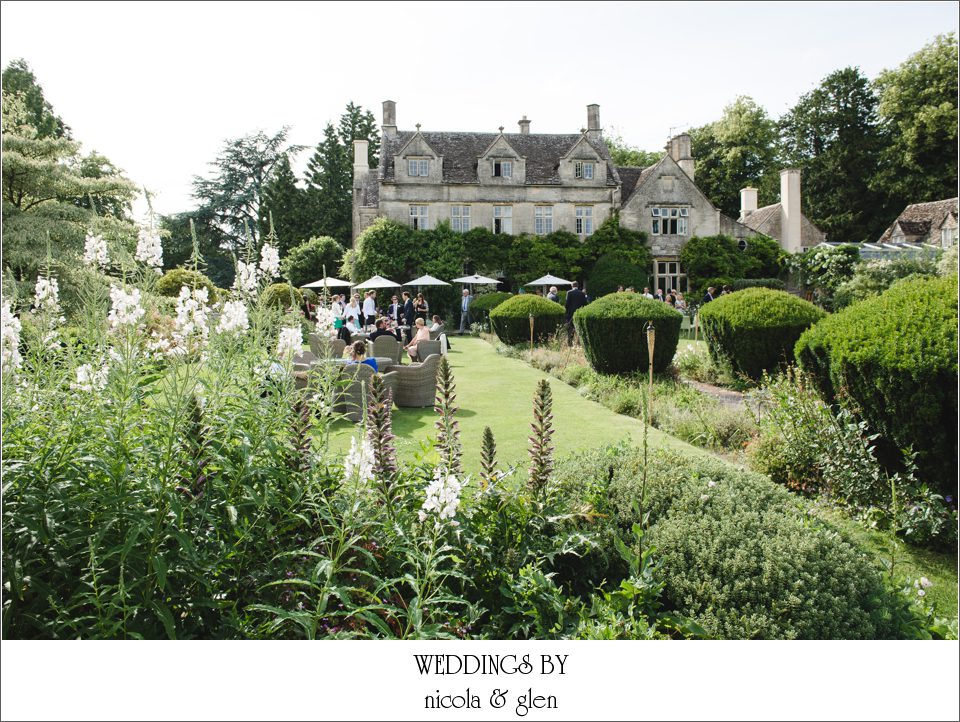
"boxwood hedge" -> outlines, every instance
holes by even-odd
[[[785,292],[762,288],[748,288],[722,297],[700,307],[700,323],[712,357],[717,362],[729,362],[735,372],[744,374],[754,379],[759,379],[764,370],[771,370],[784,361],[792,360],[794,346],[802,333],[826,314],[814,305]]]
[[[923,278],[897,283],[881,294],[862,300],[827,318],[802,335],[794,348],[798,362],[813,374],[825,399],[850,405],[880,437],[876,443],[882,460],[892,467],[900,457],[898,450],[910,446],[918,453],[916,460],[921,477],[944,492],[956,493],[957,424],[957,348],[958,296],[957,275],[937,278]]]
[[[510,298],[495,307],[489,315],[494,332],[503,343],[512,344],[529,343],[531,332],[529,318],[532,313],[534,317],[534,341],[543,341],[549,336],[556,333],[565,316],[564,307],[545,298],[532,294],[522,294]]]
[[[266,307],[271,308],[288,309],[291,305],[291,297],[297,308],[303,305],[303,296],[299,289],[293,288],[290,284],[284,283],[276,283],[267,287],[261,295],[260,300],[261,304]]]
[[[513,294],[506,292],[497,292],[486,293],[478,296],[471,302],[469,311],[472,319],[476,321],[486,319],[489,313],[495,308],[513,296]]]
[[[619,373],[647,370],[649,362],[646,335],[647,321],[653,321],[656,332],[654,348],[654,370],[659,372],[667,368],[675,355],[679,337],[682,315],[666,303],[645,298],[637,293],[614,293],[603,297],[579,309],[573,319],[587,358],[593,369],[603,373]]]
[[[649,514],[649,528],[645,540],[653,549],[665,586],[662,600],[669,611],[695,620],[713,637],[732,639],[871,639],[911,636],[904,615],[904,603],[885,588],[876,567],[841,532],[809,513],[808,503],[760,475],[742,470],[719,460],[664,450],[649,455],[643,514]],[[614,586],[626,571],[612,552],[614,535],[629,545],[636,542],[630,528],[640,520],[639,501],[644,464],[642,451],[624,445],[582,453],[559,462],[555,474],[557,487],[597,513],[592,527],[599,544],[563,574],[605,578]]]
[[[731,284],[732,290],[736,291],[754,287],[770,288],[776,290],[785,290],[786,286],[785,282],[778,278],[756,278],[752,279],[744,278],[739,279],[734,279]]]
[[[211,280],[202,273],[182,268],[175,268],[164,273],[157,282],[156,291],[159,295],[167,297],[177,297],[182,287],[186,286],[192,289],[207,288],[209,294],[207,299],[211,304],[217,300],[217,289]]]

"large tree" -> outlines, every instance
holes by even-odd
[[[71,138],[70,129],[54,111],[52,106],[45,98],[41,87],[24,59],[17,59],[9,63],[2,73],[2,90],[9,94],[20,94],[25,107],[25,121],[35,129],[37,138]]]
[[[880,98],[879,111],[881,121],[889,131],[890,143],[883,155],[883,168],[877,183],[878,189],[890,198],[890,209],[894,215],[906,204],[948,198],[957,195],[958,59],[958,45],[956,33],[939,36],[895,69],[882,71],[875,83]]]
[[[849,67],[829,74],[817,88],[801,97],[798,103],[780,120],[780,133],[783,161],[802,170],[804,212],[832,241],[855,242],[876,240],[889,221],[882,197],[871,188],[886,141],[877,116],[878,100],[868,81],[857,68]]]
[[[162,243],[163,247],[164,271],[179,267],[192,267],[195,252],[199,258],[198,270],[206,274],[218,287],[225,288],[232,285],[235,273],[233,258],[226,247],[228,243],[221,228],[209,210],[202,209],[195,211],[160,217],[160,227],[165,231]],[[196,235],[196,249],[193,243]],[[191,231],[191,220],[194,226]]]
[[[267,189],[275,174],[288,155],[302,150],[301,146],[286,145],[289,127],[284,127],[272,136],[262,131],[227,141],[216,159],[209,164],[215,169],[210,178],[195,176],[193,183],[193,195],[200,203],[200,211],[211,216],[223,232],[226,243],[235,251],[244,244],[247,231],[255,241],[268,230],[269,220],[265,201]]]
[[[740,204],[739,191],[750,185],[759,189],[760,205],[776,202],[777,183],[776,162],[776,124],[767,114],[765,110],[749,97],[740,96],[724,108],[721,119],[690,131],[696,163],[696,184],[723,213],[734,218],[739,217]]]
[[[653,152],[643,150],[626,142],[620,134],[612,130],[604,136],[604,141],[611,155],[613,162],[617,166],[647,167],[656,163],[663,156],[663,151]]]
[[[281,256],[285,256],[288,252],[309,237],[310,219],[306,190],[297,186],[297,179],[290,165],[289,154],[286,154],[278,163],[272,178],[265,190],[265,209],[272,216],[277,237]]]

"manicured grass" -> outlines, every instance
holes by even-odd
[[[577,390],[522,361],[501,356],[485,340],[469,337],[454,337],[449,358],[456,382],[458,413],[466,472],[478,472],[483,427],[489,425],[495,436],[499,460],[502,466],[517,462],[524,466],[527,459],[527,441],[532,420],[532,402],[536,386],[540,379],[549,379],[553,395],[554,440],[558,456],[627,439],[638,445],[642,443],[643,424],[640,420],[620,415],[580,395]],[[413,461],[422,444],[435,437],[436,413],[429,407],[421,409],[394,409],[393,427],[400,459]],[[666,446],[697,454],[708,453],[651,428],[648,437],[650,448]],[[357,427],[340,421],[332,434],[331,447],[346,452]]]

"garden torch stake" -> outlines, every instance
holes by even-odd
[[[533,314],[529,314],[530,334],[530,348],[531,352],[533,351],[534,341],[534,330],[535,318]]]
[[[647,341],[649,360],[649,383],[647,405],[648,424],[652,425],[652,415],[651,408],[653,381],[654,350],[655,338],[655,328],[652,320],[647,323],[646,330]]]

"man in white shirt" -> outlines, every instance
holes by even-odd
[[[375,324],[377,312],[376,313],[375,295],[375,291],[371,290],[365,294],[365,297],[363,303],[363,309],[364,323],[369,326]]]
[[[650,292],[649,287],[644,287],[642,297],[652,300],[653,296]]]

